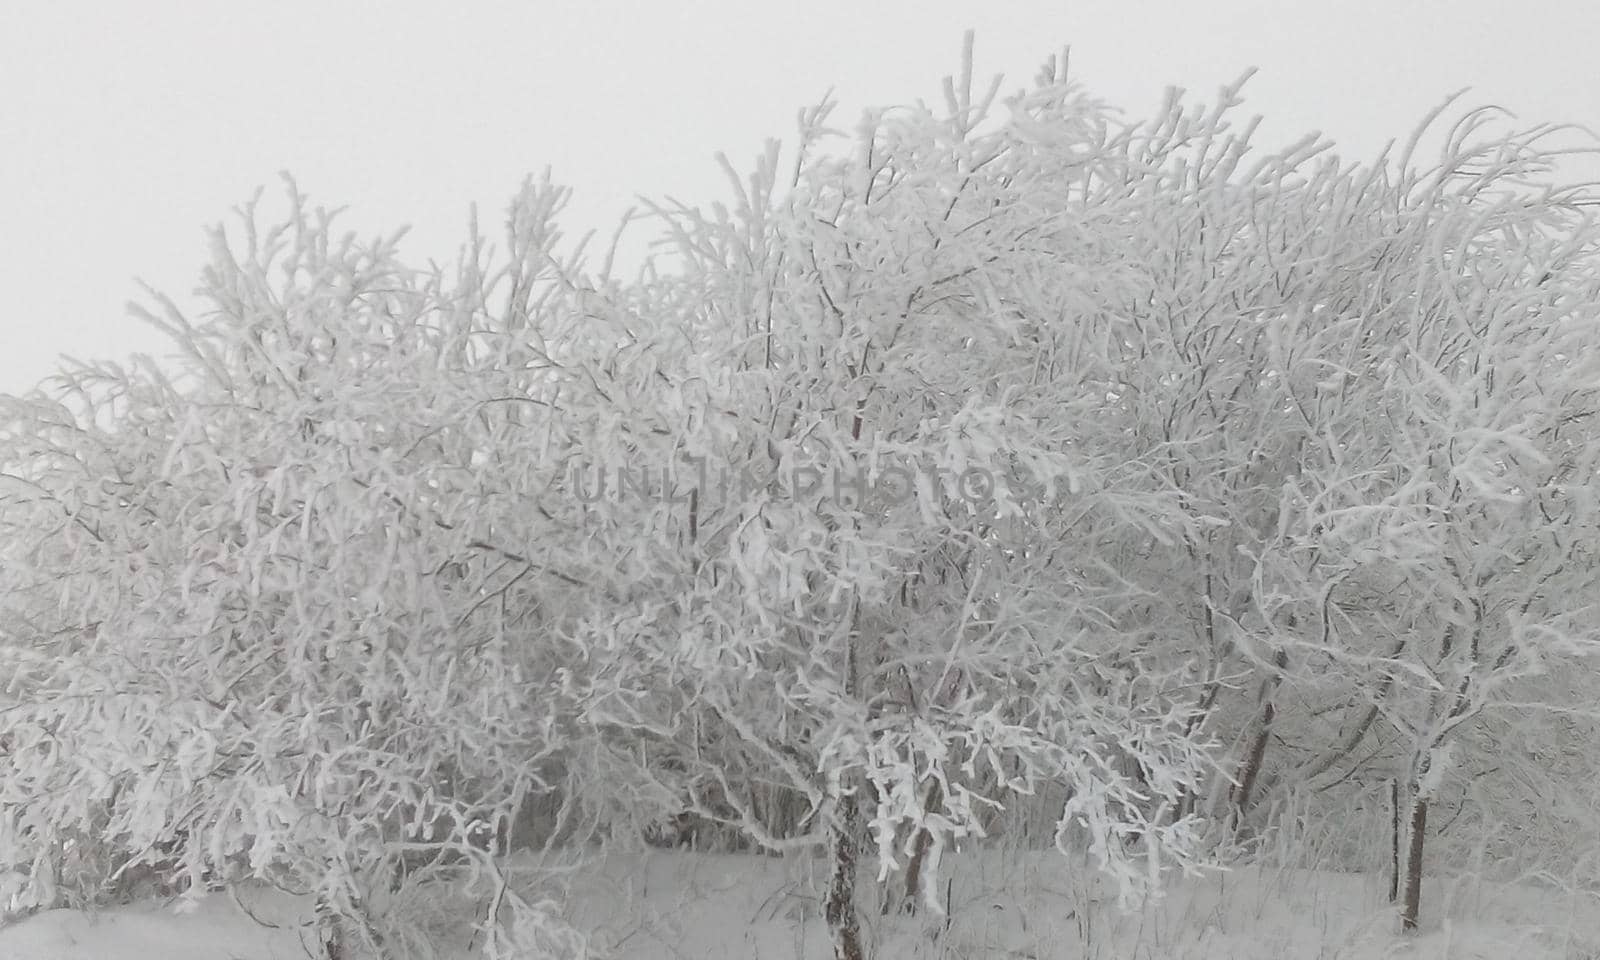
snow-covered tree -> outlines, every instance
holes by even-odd
[[[1337,737],[1296,772],[1303,780],[1342,765],[1378,718],[1393,728],[1403,745],[1398,775],[1407,789],[1409,845],[1403,920],[1416,926],[1428,805],[1447,778],[1461,730],[1483,712],[1530,698],[1549,709],[1572,706],[1561,693],[1518,682],[1562,662],[1574,670],[1597,651],[1594,623],[1597,466],[1591,447],[1600,386],[1591,345],[1597,334],[1594,225],[1575,189],[1526,187],[1548,169],[1551,154],[1538,148],[1550,129],[1486,137],[1483,113],[1473,113],[1451,130],[1439,165],[1422,175],[1408,167],[1409,152],[1373,210],[1372,265],[1336,287],[1316,290],[1298,310],[1271,317],[1272,363],[1287,392],[1294,457],[1281,476],[1275,530],[1251,548],[1251,605],[1279,653],[1303,659],[1309,667],[1294,684],[1347,702],[1353,715]]]
[[[157,321],[186,352],[172,380],[155,367],[90,367],[62,377],[59,402],[42,392],[8,403],[4,537],[7,666],[13,679],[7,734],[11,767],[0,786],[5,855],[24,901],[51,902],[59,863],[92,843],[112,850],[112,869],[186,875],[190,892],[248,875],[315,893],[328,913],[330,943],[353,932],[379,944],[411,885],[466,870],[503,912],[487,921],[494,931],[539,930],[543,908],[504,876],[494,855],[523,811],[541,795],[572,801],[571,783],[588,774],[568,742],[572,707],[552,674],[579,653],[539,639],[563,615],[559,590],[544,590],[544,604],[509,603],[514,584],[535,576],[581,583],[580,554],[543,555],[562,535],[535,536],[531,525],[570,521],[571,510],[549,522],[527,505],[559,476],[562,463],[530,446],[515,406],[535,400],[544,371],[513,351],[539,349],[513,321],[489,314],[488,297],[509,285],[506,311],[520,310],[561,272],[547,260],[559,190],[537,186],[518,198],[514,265],[485,277],[470,258],[456,286],[399,265],[391,239],[366,244],[332,234],[329,219],[292,192],[289,220],[263,233],[253,208],[244,212],[242,238],[218,232],[203,291],[215,314],[194,326],[169,304]]]
[[[1163,867],[1205,865],[1206,837],[1245,824],[1270,781],[1398,774],[1407,787],[1417,878],[1428,809],[1457,763],[1514,731],[1476,718],[1571,706],[1571,685],[1543,686],[1540,671],[1592,651],[1596,536],[1594,231],[1570,192],[1532,190],[1542,132],[1469,142],[1471,116],[1435,171],[1342,163],[1316,138],[1256,157],[1232,86],[1206,107],[1173,95],[1150,123],[1129,123],[1067,81],[1063,57],[1013,97],[973,88],[970,54],[942,103],[869,112],[852,135],[828,128],[831,104],[803,112],[791,166],[776,143],[710,209],[654,205],[660,257],[632,281],[598,271],[554,229],[565,192],[531,183],[511,203],[503,251],[473,230],[453,271],[408,269],[393,238],[357,242],[290,188],[288,219],[265,230],[255,204],[215,240],[198,323],[163,299],[147,315],[182,351],[171,367],[84,365],[27,397],[5,399],[0,434],[0,648],[6,675],[0,862],[15,905],[104,896],[104,885],[137,874],[194,892],[251,876],[317,895],[326,951],[404,949],[421,895],[448,882],[476,896],[495,956],[581,955],[586,945],[556,917],[554,876],[511,854],[629,843],[668,823],[737,849],[828,851],[825,911],[841,959],[861,958],[856,869],[870,859],[902,908],[933,907],[943,854],[1001,830],[1093,855],[1125,899],[1160,890]]]

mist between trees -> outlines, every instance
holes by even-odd
[[[1126,904],[1159,891],[1166,877],[1255,857],[1285,815],[1337,822],[1349,870],[1391,871],[1405,924],[1416,925],[1424,872],[1452,869],[1468,841],[1506,866],[1570,876],[1595,850],[1595,670],[1600,530],[1600,280],[1591,194],[1552,182],[1563,133],[1445,104],[1399,149],[1353,164],[1313,137],[1272,153],[1252,148],[1236,85],[1204,104],[1175,93],[1150,121],[1126,121],[1067,78],[1063,56],[1015,95],[973,86],[970,56],[941,103],[875,110],[841,134],[826,103],[802,113],[797,138],[728,173],[729,197],[704,209],[652,203],[628,229],[658,230],[659,258],[631,279],[555,228],[567,193],[544,178],[516,194],[498,247],[476,225],[450,268],[407,266],[396,236],[361,242],[288,184],[288,216],[266,224],[256,201],[214,233],[199,319],[152,291],[139,314],[171,335],[174,362],[87,363],[0,405],[1,877],[11,912],[258,880],[316,896],[328,956],[417,944],[431,891],[450,890],[490,956],[581,956],[590,948],[560,912],[564,864],[650,842],[824,859],[822,906],[840,958],[862,957],[858,912],[872,890],[893,911],[938,911],[943,856],[960,844],[1052,848],[1103,873]],[[667,496],[593,496],[594,470],[686,464]],[[914,496],[831,496],[829,478],[883,478],[886,464],[906,470]],[[991,482],[983,497],[959,486],[976,469]],[[1443,147],[1424,159],[1415,144],[1436,128]]]

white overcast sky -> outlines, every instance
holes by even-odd
[[[1468,102],[1503,105],[1525,121],[1567,121],[1600,127],[1600,4],[1592,0],[1327,0],[1056,0],[1049,2],[906,0],[540,0],[434,3],[276,0],[259,3],[96,2],[9,3],[0,17],[0,391],[24,391],[53,370],[60,354],[94,358],[170,352],[159,336],[125,314],[140,277],[188,306],[206,255],[203,232],[265,184],[270,199],[286,169],[315,203],[349,207],[344,224],[366,236],[412,224],[403,252],[411,263],[452,258],[474,201],[495,240],[504,205],[525,176],[545,169],[577,192],[564,223],[568,236],[611,228],[636,194],[701,202],[724,197],[714,152],[746,164],[770,135],[791,141],[796,110],[834,88],[842,104],[834,119],[854,121],[862,107],[939,97],[939,80],[958,66],[962,32],[977,29],[977,74],[1006,73],[1008,91],[1024,85],[1047,55],[1070,43],[1075,77],[1135,118],[1149,115],[1170,83],[1206,98],[1254,65],[1243,112],[1264,114],[1266,142],[1321,129],[1351,158],[1367,158],[1453,91],[1471,86]]]

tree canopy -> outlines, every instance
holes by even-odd
[[[0,649],[6,678],[0,853],[11,910],[102,898],[140,874],[195,891],[252,877],[318,895],[331,944],[414,937],[403,906],[430,883],[463,883],[488,909],[483,925],[503,955],[573,955],[583,939],[559,918],[556,860],[596,841],[626,846],[671,822],[734,850],[830,851],[826,908],[842,957],[854,957],[856,857],[872,859],[904,909],[933,909],[942,854],[996,836],[1088,854],[1128,898],[1159,891],[1163,868],[1214,867],[1269,828],[1287,797],[1311,798],[1344,817],[1395,781],[1410,834],[1404,917],[1415,924],[1430,804],[1531,800],[1525,774],[1491,762],[1509,737],[1571,778],[1592,772],[1581,683],[1596,647],[1600,289],[1592,199],[1552,180],[1554,127],[1501,133],[1491,112],[1462,114],[1429,167],[1408,147],[1357,165],[1314,138],[1264,153],[1236,121],[1239,84],[1200,105],[1175,93],[1151,121],[1128,122],[1066,78],[1064,56],[1013,97],[972,87],[970,55],[942,103],[871,111],[852,135],[829,128],[831,103],[806,111],[787,157],[775,142],[709,209],[653,205],[660,261],[623,280],[557,231],[565,190],[531,180],[510,204],[500,249],[474,230],[452,268],[406,266],[396,236],[361,242],[289,185],[287,218],[267,226],[255,202],[214,234],[198,320],[157,294],[141,313],[182,351],[173,363],[87,364],[0,406]],[[1561,822],[1593,816],[1593,802],[1571,795]]]

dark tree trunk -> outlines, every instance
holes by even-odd
[[[1214,610],[1211,602],[1204,604],[1203,616],[1208,646],[1212,654],[1212,661],[1207,670],[1208,679],[1185,725],[1185,738],[1191,736],[1206,722],[1215,706],[1222,688],[1220,677],[1222,666],[1217,654],[1218,648]],[[1173,811],[1173,823],[1181,820],[1192,812],[1198,799],[1194,790],[1185,787]],[[1204,579],[1204,596],[1209,600],[1213,593],[1213,577],[1208,572]]]
[[[1399,883],[1401,871],[1401,858],[1402,816],[1400,804],[1399,778],[1390,780],[1391,824],[1391,851],[1389,877],[1388,902],[1397,903],[1399,898]]]
[[[1418,927],[1423,869],[1423,857],[1426,834],[1428,802],[1425,797],[1414,794],[1410,820],[1410,832],[1407,857],[1402,926],[1405,931],[1414,931]]]
[[[847,794],[839,798],[837,812],[838,818],[831,829],[833,869],[825,903],[825,915],[833,940],[836,960],[864,960],[860,936],[859,921],[855,906],[855,889],[857,856],[856,836],[859,819],[855,794]]]
[[[1191,736],[1206,722],[1215,706],[1222,684],[1215,679],[1208,681],[1207,686],[1185,726],[1185,737]],[[1173,813],[1173,822],[1179,821],[1193,812],[1199,798],[1195,789],[1184,787]]]
[[[932,833],[927,829],[922,827],[918,832],[911,857],[906,868],[905,897],[901,904],[901,912],[908,915],[914,914],[917,910],[922,888],[922,875],[927,854],[932,842]],[[942,793],[939,782],[935,780],[929,787],[923,803],[924,814],[931,812],[938,804],[942,803]]]
[[[1275,673],[1263,682],[1258,699],[1260,704],[1260,717],[1257,731],[1249,747],[1234,796],[1235,830],[1242,828],[1245,816],[1264,761],[1265,751],[1271,735],[1275,712],[1275,695],[1282,678],[1282,671],[1287,665],[1287,652],[1280,648],[1274,656]]]

